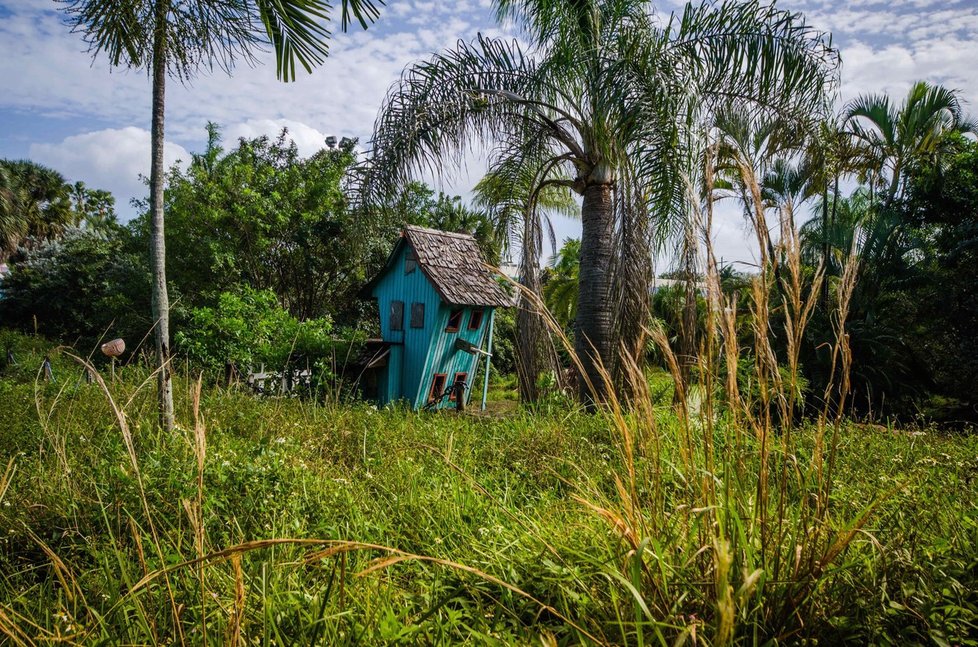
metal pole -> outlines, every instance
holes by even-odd
[[[481,406],[481,410],[485,411],[488,390],[492,348],[493,332],[495,310],[492,310],[488,327],[488,340],[485,373],[483,392]]]

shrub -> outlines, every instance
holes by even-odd
[[[240,286],[236,291],[219,293],[214,307],[201,307],[191,310],[187,327],[175,334],[176,347],[203,368],[222,369],[229,362],[241,368],[265,365],[279,368],[308,362],[311,366],[331,356],[334,349],[331,320],[325,317],[301,322],[280,306],[272,290],[257,290],[247,286]]]
[[[121,337],[138,341],[151,328],[150,275],[143,259],[126,251],[123,235],[107,237],[89,230],[71,229],[59,240],[44,243],[33,249],[20,251],[11,267],[11,272],[3,281],[3,294],[0,300],[0,319],[7,326],[25,331],[33,331],[71,343],[87,350],[103,338]]]

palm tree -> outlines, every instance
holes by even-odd
[[[503,248],[510,256],[515,250],[520,256],[519,280],[524,289],[535,296],[529,299],[526,293],[520,292],[516,325],[517,334],[516,359],[520,399],[526,402],[535,402],[539,396],[538,387],[540,375],[548,371],[558,372],[559,365],[547,326],[538,304],[543,301],[540,261],[545,237],[550,239],[551,247],[555,247],[555,237],[551,219],[552,214],[576,215],[577,207],[566,188],[558,185],[540,186],[529,165],[519,164],[513,158],[496,165],[475,187],[475,201],[489,212]]]
[[[275,50],[278,77],[285,81],[294,80],[297,62],[308,71],[323,62],[328,53],[330,6],[327,0],[135,0],[120,3],[115,0],[63,0],[69,26],[80,32],[94,55],[105,52],[111,65],[147,69],[152,83],[151,156],[150,180],[152,297],[158,379],[160,426],[168,430],[173,428],[172,388],[169,367],[169,302],[166,283],[163,197],[164,181],[164,119],[166,79],[168,75],[184,80],[192,79],[201,67],[212,68],[216,66],[230,73],[239,58],[253,62],[256,49],[270,43]],[[353,17],[365,28],[377,17],[379,0],[342,0],[342,25],[345,30]]]
[[[952,132],[969,133],[978,132],[978,123],[965,116],[956,91],[919,81],[915,83],[899,106],[894,105],[886,94],[861,95],[851,102],[844,111],[846,124],[863,147],[870,160],[868,182],[871,192],[884,191],[883,207],[889,207],[902,191],[904,174],[908,167],[939,153],[945,135]]]
[[[745,218],[756,235],[762,271],[772,270],[777,275],[779,258],[772,233],[773,226],[767,222],[767,210],[777,199],[775,193],[788,190],[788,184],[797,184],[789,193],[803,190],[805,186],[804,177],[787,178],[789,167],[786,159],[793,156],[801,148],[803,133],[800,125],[778,118],[770,119],[750,113],[741,106],[732,106],[719,113],[714,121],[714,126],[719,143],[717,151],[720,187],[736,196],[743,210]],[[795,199],[794,194],[783,198]],[[772,185],[781,185],[775,189]]]
[[[409,67],[388,94],[373,132],[374,151],[364,187],[368,198],[378,198],[424,171],[440,172],[460,160],[469,143],[480,142],[493,148],[493,162],[509,159],[528,167],[538,187],[564,186],[581,196],[582,239],[575,346],[583,365],[582,398],[588,402],[605,400],[607,392],[600,368],[614,366],[617,344],[613,331],[621,320],[642,323],[647,314],[651,231],[684,215],[678,206],[683,193],[678,177],[690,131],[716,105],[739,97],[760,108],[788,112],[820,103],[834,72],[835,52],[800,17],[752,2],[703,2],[660,21],[648,0],[496,0],[499,17],[517,22],[528,42],[528,51],[515,42],[482,36]],[[636,340],[620,339],[625,348],[633,348]]]
[[[577,299],[577,292],[579,276],[580,241],[576,239],[566,239],[559,251],[552,256],[548,265],[546,281],[543,290],[547,306],[558,323],[569,329],[575,321],[578,304]]]
[[[15,185],[8,168],[4,164],[0,164],[0,262],[4,261],[16,248],[17,243],[24,234],[24,224],[16,210],[16,204],[17,198]]]
[[[0,229],[0,240],[6,241],[4,249],[9,253],[31,239],[40,241],[59,237],[73,222],[69,194],[70,188],[61,174],[52,169],[29,160],[2,160],[0,166],[4,177],[0,177]]]
[[[109,191],[96,189],[85,189],[84,212],[80,214],[81,224],[84,228],[103,235],[109,234],[115,228],[119,226],[115,209],[115,198]]]
[[[800,172],[807,178],[808,186],[806,197],[820,196],[819,214],[821,230],[826,231],[833,228],[838,216],[838,208],[841,202],[840,183],[845,178],[864,175],[873,166],[867,148],[861,145],[845,126],[845,114],[823,120],[814,132],[807,138],[802,156]],[[813,267],[819,265],[829,272],[832,261],[827,240],[823,246],[820,258],[810,258],[806,262]],[[828,305],[829,291],[829,281],[823,281],[821,299],[823,307]]]

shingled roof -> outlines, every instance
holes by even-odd
[[[409,225],[402,231],[402,236],[381,273],[364,288],[369,291],[390,269],[403,244],[410,244],[416,253],[418,265],[445,302],[454,305],[489,306],[507,307],[513,305],[513,298],[503,290],[483,260],[477,243],[471,235],[448,232]]]

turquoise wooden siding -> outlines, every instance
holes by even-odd
[[[380,378],[378,385],[378,402],[382,405],[403,399],[415,409],[427,404],[435,373],[446,373],[446,385],[452,383],[457,372],[466,372],[469,387],[466,398],[470,396],[477,366],[478,356],[454,349],[456,340],[462,338],[482,348],[492,308],[463,307],[463,314],[459,332],[445,332],[451,311],[457,307],[442,302],[438,293],[419,267],[409,274],[405,274],[404,267],[409,245],[404,244],[390,270],[378,282],[372,292],[378,301],[382,338],[392,344],[385,373]],[[403,331],[393,331],[389,325],[392,301],[402,301],[404,305]],[[425,308],[424,327],[411,328],[411,312],[413,303],[423,303]],[[482,321],[476,330],[468,330],[472,310],[483,309]],[[447,399],[438,406],[456,406]]]
[[[481,348],[491,308],[481,308],[484,312],[482,321],[476,330],[468,330],[472,310],[481,309],[469,306],[462,307],[463,313],[460,329],[456,332],[445,332],[451,311],[459,307],[443,303],[439,309],[438,325],[433,336],[423,374],[424,376],[415,406],[422,406],[427,402],[435,374],[446,373],[446,384],[454,383],[455,374],[459,372],[467,373],[467,384],[466,401],[471,393],[478,356],[455,349],[456,340],[461,338]],[[456,406],[446,398],[438,404],[439,408]]]
[[[373,293],[378,299],[382,336],[384,340],[394,344],[388,364],[388,391],[379,404],[405,399],[414,406],[417,400],[417,384],[421,380],[429,343],[440,303],[439,296],[420,268],[416,267],[409,275],[404,273],[404,261],[409,245],[404,245],[390,271],[378,282]],[[390,315],[391,303],[396,300],[404,301],[403,331],[392,331],[390,325]],[[411,328],[411,311],[413,303],[423,303],[425,308],[424,326],[420,328]],[[399,347],[398,358],[394,358],[394,349]]]

